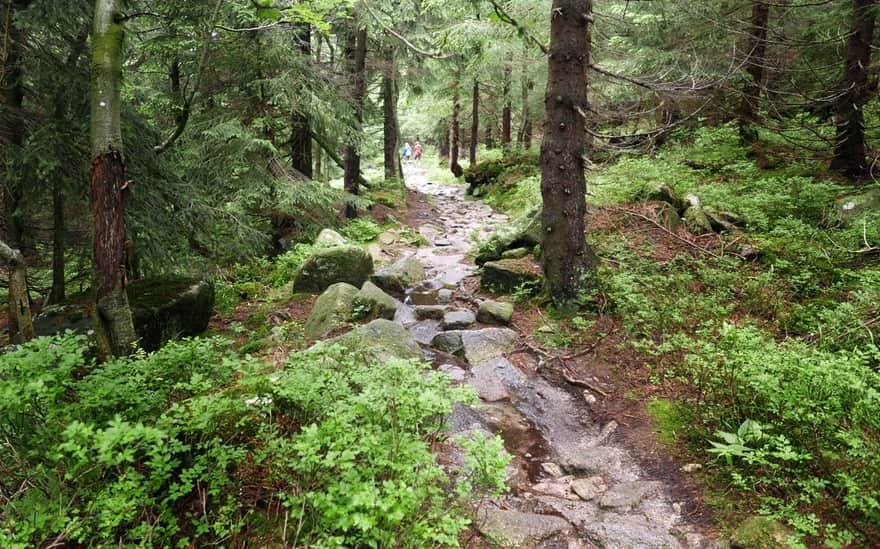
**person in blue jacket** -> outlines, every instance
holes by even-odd
[[[405,143],[402,150],[402,154],[404,161],[409,162],[411,159],[413,154],[413,150],[409,143],[405,141]]]

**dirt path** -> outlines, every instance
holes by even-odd
[[[458,408],[449,420],[453,434],[479,430],[500,434],[514,459],[509,468],[510,495],[483,502],[477,512],[477,535],[467,543],[473,546],[556,548],[698,548],[719,546],[684,517],[689,504],[680,498],[687,493],[657,467],[646,467],[616,421],[603,422],[590,410],[596,399],[610,398],[547,374],[542,356],[523,343],[526,335],[510,328],[477,323],[472,315],[480,300],[473,295],[477,269],[468,259],[474,235],[485,236],[508,223],[508,219],[479,201],[465,200],[464,188],[430,183],[422,169],[411,167],[406,172],[411,206],[409,222],[427,241],[429,245],[401,252],[410,253],[426,267],[428,282],[407,291],[406,305],[398,311],[398,318],[425,348],[426,356],[458,382],[473,385],[484,403],[481,408]]]

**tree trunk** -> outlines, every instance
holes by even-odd
[[[438,123],[435,132],[438,144],[438,154],[441,159],[448,160],[450,155],[450,138],[451,132],[449,118],[442,118]]]
[[[461,69],[459,68],[456,73],[454,84],[453,99],[453,109],[450,124],[450,133],[449,168],[455,177],[461,177],[463,174],[463,170],[459,163],[460,143],[460,114],[461,108],[459,86],[460,88]]]
[[[9,299],[10,304],[9,329],[9,342],[14,343],[21,343],[34,338],[34,331],[26,281],[26,263],[23,256],[19,250],[10,248],[5,242],[0,241],[0,257],[10,266]]]
[[[20,208],[23,196],[23,187],[20,177],[15,176],[13,170],[6,170],[8,163],[20,153],[24,140],[25,126],[22,108],[24,95],[21,70],[23,37],[19,28],[14,23],[16,12],[26,9],[31,0],[1,0],[0,7],[0,64],[0,183],[0,188],[4,188],[3,205],[7,228],[6,237],[9,247],[17,249],[21,244],[24,223],[23,214]],[[16,324],[19,317],[16,313],[16,304],[28,299],[27,294],[21,295],[17,293],[22,287],[13,279],[17,276],[14,268],[10,271],[9,288],[9,323],[10,335],[19,332],[20,327]]]
[[[360,28],[349,34],[349,44],[347,48],[349,73],[353,82],[351,100],[354,113],[355,133],[360,136],[362,129],[365,88],[365,67],[367,44],[367,32],[365,28]],[[360,155],[356,144],[348,144],[345,149],[344,190],[355,195],[359,194],[360,172]],[[356,217],[357,213],[353,205],[347,205],[346,210],[346,217],[351,218]]]
[[[587,72],[591,45],[588,30],[592,7],[590,0],[554,0],[552,13],[550,53],[548,60],[548,81],[545,99],[546,115],[541,153],[543,215],[542,220],[543,244],[543,266],[551,298],[557,306],[566,307],[573,305],[579,297],[595,283],[595,271],[598,260],[584,238],[586,208],[583,152],[585,143]]]
[[[472,105],[472,119],[469,152],[469,161],[471,166],[476,165],[477,148],[479,137],[479,102],[480,98],[479,83],[476,79],[473,84]]]
[[[307,105],[300,104],[293,110],[291,118],[291,137],[290,141],[291,163],[292,167],[309,178],[313,177],[311,126],[311,119]],[[311,25],[307,23],[298,23],[293,26],[295,46],[306,64],[311,64]],[[303,98],[307,94],[300,94]]]
[[[770,6],[761,0],[753,3],[745,68],[748,77],[742,91],[742,97],[738,113],[739,133],[740,139],[743,144],[748,145],[755,143],[758,139],[758,134],[754,126],[758,118],[758,108],[764,75]]]
[[[95,327],[101,353],[104,357],[124,355],[130,352],[136,339],[131,312],[127,298],[125,272],[127,249],[125,221],[125,203],[131,182],[126,180],[120,121],[124,28],[122,23],[121,0],[96,0],[92,44],[91,119],[91,198],[93,221],[93,246],[94,288],[96,300]]]
[[[65,269],[65,232],[64,199],[60,179],[56,178],[53,183],[53,245],[52,268],[52,286],[49,303],[54,304],[62,303],[66,298]]]
[[[504,149],[509,148],[511,142],[512,116],[511,82],[512,78],[512,69],[513,57],[510,53],[505,64],[502,92],[503,96],[502,125],[502,131],[501,142]]]
[[[534,82],[529,78],[528,44],[525,44],[522,70],[522,85],[521,89],[522,111],[522,118],[519,132],[518,133],[518,142],[521,147],[525,149],[531,148],[532,133],[532,127],[531,114],[529,106],[529,100],[530,92],[534,86]]]
[[[484,141],[487,149],[496,149],[495,137],[493,127],[497,124],[497,120],[490,120],[486,125],[484,133]]]
[[[384,163],[384,173],[386,180],[397,178],[400,172],[400,158],[398,153],[399,143],[399,134],[397,112],[397,68],[393,50],[389,48],[386,52],[385,59],[386,64],[383,76],[383,141]]]
[[[875,10],[876,0],[853,0],[853,13],[849,37],[845,54],[845,66],[840,88],[840,95],[836,103],[836,141],[831,168],[851,177],[857,177],[866,173],[867,169],[864,132],[865,130],[863,108],[868,96],[868,76],[875,23]]]

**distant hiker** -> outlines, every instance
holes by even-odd
[[[405,143],[402,150],[402,155],[404,160],[408,162],[412,157],[413,155],[413,150],[409,143],[405,141]]]
[[[419,162],[422,156],[422,147],[418,139],[415,143],[413,151],[414,151],[414,159]]]

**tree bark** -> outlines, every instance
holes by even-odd
[[[313,177],[311,126],[311,119],[307,105],[300,104],[293,111],[291,117],[291,137],[290,142],[291,164],[293,168],[309,178]],[[298,23],[293,26],[295,46],[306,64],[311,64],[311,23]],[[303,98],[306,94],[300,94]]]
[[[750,145],[758,141],[758,133],[754,126],[758,119],[758,108],[764,76],[764,69],[766,61],[766,52],[770,7],[765,1],[754,1],[752,10],[745,68],[748,77],[743,87],[738,119],[740,141],[746,145]]]
[[[871,47],[874,33],[876,0],[852,0],[853,12],[850,30],[845,56],[845,65],[840,88],[840,95],[836,103],[836,141],[831,168],[850,177],[857,177],[867,172],[865,144],[865,129],[863,108],[868,96],[868,74],[871,57]]]
[[[365,67],[367,44],[367,32],[365,28],[359,28],[354,32],[350,33],[347,54],[349,73],[353,82],[351,99],[354,115],[355,131],[359,136],[362,130],[365,88]],[[360,170],[361,161],[358,146],[354,144],[348,144],[345,149],[344,190],[355,195],[359,194]],[[357,210],[349,204],[346,208],[346,217],[353,218],[357,216]]]
[[[120,121],[124,31],[120,0],[96,0],[92,41],[91,109],[91,199],[93,222],[93,251],[95,306],[95,327],[101,353],[104,357],[125,355],[131,351],[136,338],[126,291],[125,269],[127,256],[125,217],[125,203],[131,182],[126,180]]]
[[[592,4],[590,0],[554,0],[553,4],[547,90],[545,98],[546,116],[541,153],[543,215],[542,220],[543,242],[542,262],[550,295],[556,306],[567,307],[575,303],[595,282],[595,271],[598,260],[584,238],[586,208],[583,152],[585,143],[587,72],[591,45],[588,32],[588,25],[591,18]]]
[[[15,175],[13,170],[6,169],[9,162],[20,153],[24,141],[25,125],[22,107],[24,95],[22,76],[23,35],[14,20],[16,13],[28,7],[30,0],[1,0],[0,5],[0,85],[0,176],[5,192],[3,196],[3,205],[7,229],[6,239],[10,247],[16,249],[21,245],[24,223],[22,208],[23,188],[21,178]],[[27,293],[20,295],[21,286],[13,279],[17,276],[14,269],[10,271],[9,288],[9,323],[10,335],[18,332],[20,328],[16,323],[19,317],[16,313],[16,304],[28,299]]]
[[[511,132],[512,126],[512,108],[511,89],[512,71],[513,57],[510,53],[505,64],[502,91],[503,99],[502,122],[502,131],[501,142],[504,149],[509,148],[512,136]]]
[[[522,118],[519,132],[518,133],[518,142],[521,147],[525,149],[531,148],[532,134],[532,127],[531,114],[529,106],[529,101],[530,91],[534,88],[534,83],[530,78],[528,73],[529,69],[528,52],[528,43],[526,43],[524,49],[524,53],[522,69],[522,85],[521,89],[522,111]]]
[[[393,49],[389,48],[386,52],[383,79],[383,136],[384,174],[386,180],[397,178],[400,172],[400,158],[398,153],[399,145],[399,127],[397,115],[397,78],[398,72]]]
[[[476,164],[477,149],[479,138],[479,104],[480,98],[479,83],[476,79],[473,84],[472,101],[472,116],[471,133],[469,147],[469,160],[471,167]]]
[[[64,198],[60,180],[56,178],[53,183],[53,245],[52,268],[52,286],[49,303],[54,304],[62,303],[66,298],[65,267],[65,231]]]
[[[442,159],[448,160],[450,155],[450,137],[451,135],[450,122],[448,118],[444,118],[440,120],[439,119],[435,133],[438,143],[438,154],[441,160]]]
[[[20,251],[10,247],[4,242],[0,240],[0,256],[10,267],[9,296],[10,305],[9,328],[9,340],[13,343],[21,343],[34,338],[34,329],[28,295],[26,276],[26,262]]]
[[[453,106],[452,115],[450,123],[450,135],[449,166],[450,170],[455,177],[461,177],[463,174],[463,169],[459,163],[460,145],[460,114],[461,108],[459,87],[460,89],[461,69],[458,68],[455,77],[453,95]]]

